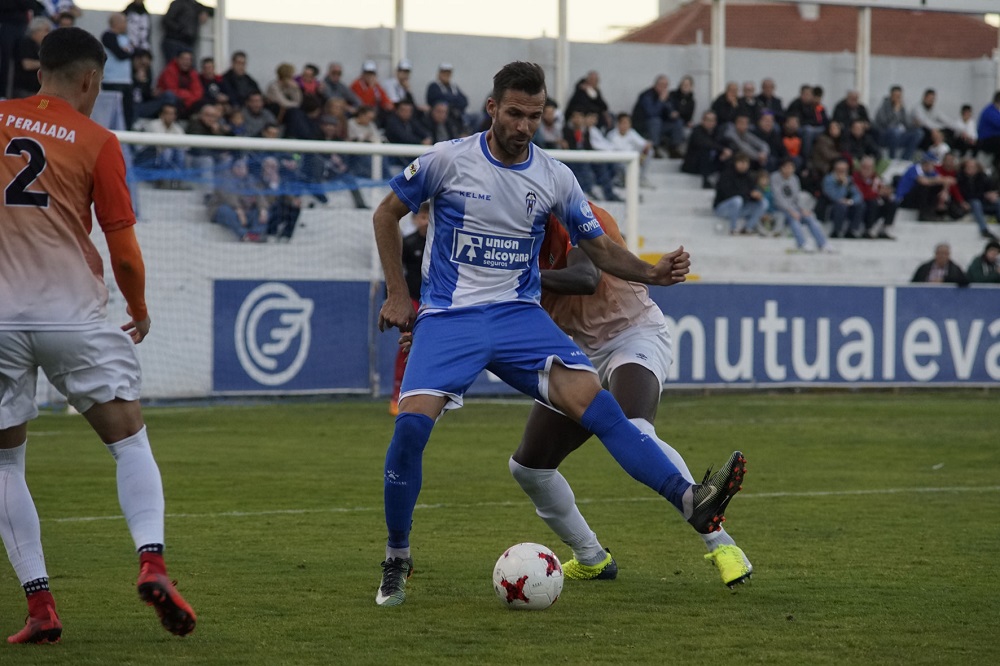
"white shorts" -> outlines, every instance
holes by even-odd
[[[94,406],[117,399],[134,400],[140,397],[141,381],[139,363],[134,343],[127,334],[111,324],[99,324],[90,329],[63,331],[0,331],[0,430],[23,424],[37,416],[38,412],[35,400],[38,367],[42,367],[54,387],[67,397],[69,404],[82,413]]]
[[[665,325],[661,327],[646,327],[633,329],[616,337],[603,347],[595,351],[588,351],[588,356],[598,373],[602,386],[608,388],[610,377],[615,369],[625,364],[637,364],[647,369],[655,375],[661,386],[666,380],[669,368],[672,363],[672,340],[668,327]]]

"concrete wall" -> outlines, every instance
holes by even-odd
[[[379,63],[380,77],[390,76],[396,64],[390,62],[392,31],[388,28],[360,29],[238,21],[230,21],[230,48],[248,52],[250,73],[264,86],[274,78],[274,68],[284,60],[298,67],[310,61],[324,70],[329,61],[340,61],[345,67],[345,81],[349,82],[359,73],[363,60],[372,59]],[[592,68],[602,73],[602,91],[613,111],[630,111],[638,93],[650,86],[655,75],[666,72],[674,86],[685,73],[694,76],[699,111],[709,106],[710,51],[707,45],[675,46],[575,43],[569,48],[572,67],[569,78],[573,83]],[[438,62],[449,61],[455,65],[454,79],[465,91],[473,107],[481,106],[489,92],[493,74],[505,63],[519,58],[541,63],[552,81],[555,77],[555,40],[550,38],[520,39],[422,33],[407,34],[407,52],[414,65],[412,80],[419,101],[428,83],[435,78]],[[987,59],[971,61],[873,57],[869,106],[876,107],[893,83],[903,85],[908,105],[917,103],[924,88],[936,87],[942,111],[957,116],[960,105],[969,102],[978,111],[993,98],[996,65]],[[854,84],[854,53],[824,54],[740,49],[727,50],[727,80],[758,82],[767,75],[776,80],[779,95],[787,102],[795,97],[801,83],[820,84],[827,90],[825,101],[831,108]],[[80,26],[99,34],[106,28],[107,12],[89,11],[81,19]],[[212,53],[211,23],[204,27],[200,55]],[[153,16],[153,48],[159,57],[159,17]],[[163,66],[158,56],[155,67]]]

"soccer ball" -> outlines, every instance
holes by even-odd
[[[561,593],[563,585],[563,574],[560,562],[554,553],[547,547],[534,543],[520,543],[509,548],[500,556],[494,568],[493,579],[494,590],[503,604],[509,609],[528,610],[543,610],[555,603]]]

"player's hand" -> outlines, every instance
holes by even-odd
[[[681,246],[675,250],[662,256],[653,268],[651,284],[667,286],[686,281],[686,276],[690,271],[690,254]]]
[[[139,344],[147,336],[150,329],[151,320],[148,315],[144,320],[137,321],[133,318],[126,324],[120,328],[129,335],[135,344]],[[127,308],[127,313],[132,316],[131,310]]]
[[[407,294],[401,297],[388,297],[380,310],[378,324],[380,331],[395,327],[402,332],[409,332],[417,316],[412,303]]]
[[[403,332],[398,341],[401,353],[408,354],[412,346],[413,336],[412,332]]]

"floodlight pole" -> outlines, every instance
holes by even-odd
[[[229,42],[228,19],[226,9],[226,0],[216,0],[216,5],[213,19],[214,39],[214,56],[217,67],[221,70],[226,68],[226,65],[229,61]]]
[[[994,52],[994,62],[996,69],[995,83],[996,83],[995,89],[1000,91],[1000,26],[998,26],[997,33],[998,41],[996,50]]]
[[[390,72],[394,72],[400,61],[406,57],[406,35],[404,15],[405,15],[405,0],[395,0],[395,22],[393,30],[389,69]]]
[[[867,6],[858,8],[858,20],[855,75],[855,87],[859,94],[861,102],[867,105],[871,105],[870,92],[871,54],[871,8]]]
[[[711,94],[713,99],[725,91],[725,52],[726,30],[725,18],[726,4],[725,0],[713,0],[711,7]]]
[[[569,44],[567,34],[567,0],[559,0],[558,7],[558,32],[556,40],[556,59],[555,94],[550,89],[549,94],[556,99],[560,109],[565,110],[565,106],[568,101],[569,89]]]

